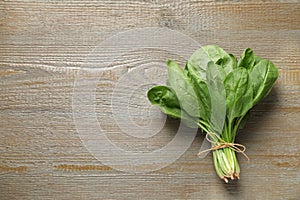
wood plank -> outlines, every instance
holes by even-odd
[[[296,199],[300,197],[299,184],[300,180],[299,173],[300,68],[300,4],[296,1],[279,2],[275,1],[201,1],[130,1],[126,0],[116,1],[35,1],[14,0],[0,2],[0,177],[0,199]],[[173,163],[157,171],[137,174],[118,171],[111,166],[105,165],[91,154],[80,139],[73,116],[74,85],[81,71],[93,62],[86,57],[93,58],[100,63],[105,62],[114,54],[114,47],[103,56],[91,54],[94,48],[102,45],[109,37],[122,31],[145,27],[169,28],[179,32],[203,45],[214,43],[239,56],[245,47],[252,47],[257,55],[270,59],[279,67],[280,77],[271,95],[253,109],[251,120],[238,136],[236,141],[247,146],[247,154],[251,159],[249,163],[240,154],[238,156],[242,171],[241,180],[227,184],[220,181],[214,171],[211,155],[201,160],[196,157],[204,137],[201,133],[197,134],[193,142],[180,158]],[[158,82],[164,82],[166,78],[165,63],[166,58],[172,58],[184,65],[184,58],[161,49],[145,49],[127,52],[124,45],[126,53],[114,61],[101,75],[96,85],[96,102],[95,107],[101,127],[111,141],[128,151],[142,151],[149,152],[163,147],[174,138],[179,124],[178,120],[167,119],[165,124],[155,136],[148,138],[134,138],[119,127],[112,109],[112,100],[117,84],[124,78],[124,89],[117,94],[122,97],[133,96],[127,105],[121,103],[130,112],[132,121],[141,127],[128,125],[126,131],[139,132],[152,121],[159,125],[165,117],[157,111],[157,117],[149,115],[150,104],[145,99],[145,93],[151,85],[149,79]],[[137,73],[140,79],[146,81],[136,83],[125,76],[131,73]],[[153,125],[146,130],[155,132],[157,127]],[[188,48],[183,48],[178,51],[184,53]],[[169,154],[177,154],[175,149]],[[84,87],[79,91],[85,94]],[[86,79],[89,74],[82,73]]]

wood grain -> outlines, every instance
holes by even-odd
[[[0,180],[0,199],[300,199],[299,125],[300,117],[300,6],[299,1],[213,1],[208,0],[192,1],[183,0],[173,1],[114,0],[100,1],[35,1],[14,0],[0,2]],[[238,136],[237,141],[247,146],[247,154],[252,159],[249,163],[240,155],[238,155],[242,171],[241,180],[227,184],[221,183],[214,171],[211,155],[200,161],[196,156],[204,137],[199,132],[192,144],[182,156],[175,162],[157,171],[139,174],[118,171],[109,166],[104,165],[90,153],[80,139],[74,122],[72,105],[74,94],[74,84],[81,70],[90,66],[92,61],[86,59],[96,47],[113,35],[122,31],[146,27],[168,28],[182,33],[203,45],[210,44],[218,44],[228,51],[240,55],[244,48],[251,47],[257,55],[270,59],[279,67],[280,77],[273,91],[263,102],[254,108],[251,120]],[[165,126],[157,135],[147,139],[131,137],[120,129],[113,113],[111,104],[115,88],[118,82],[132,70],[137,70],[141,74],[154,79],[158,76],[161,81],[165,81],[164,61],[170,57],[184,64],[184,59],[168,52],[157,49],[144,49],[140,51],[130,51],[114,61],[109,68],[103,71],[97,85],[95,95],[97,100],[95,106],[97,117],[108,138],[119,146],[129,151],[152,151],[166,145],[174,136],[179,125],[177,120],[167,119]],[[147,125],[151,119],[157,124],[161,118],[153,119],[148,115],[149,105],[145,105],[145,92],[151,85],[144,85],[132,92],[132,82],[125,80],[124,91],[117,94],[126,97],[129,93],[132,97],[127,106],[131,114],[132,121],[142,127]],[[105,56],[94,55],[94,62],[103,62],[113,54],[114,48]],[[149,71],[141,70],[140,66],[157,64],[159,71]],[[129,131],[139,131],[136,127],[128,127]],[[182,48],[183,53],[187,50]]]

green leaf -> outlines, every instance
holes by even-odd
[[[237,68],[237,64],[238,62],[236,58],[233,54],[229,54],[229,55],[231,59],[230,63],[231,63],[233,69]]]
[[[216,64],[221,65],[224,69],[225,73],[227,74],[231,72],[233,68],[233,65],[234,61],[233,61],[231,56],[225,51],[221,48],[216,45],[208,45],[203,47],[204,51],[206,52],[208,56],[211,60],[213,62]],[[220,61],[221,59],[221,63]]]
[[[180,118],[181,116],[181,111],[180,106],[178,100],[176,96],[171,90],[171,89],[165,86],[155,86],[148,91],[147,95],[150,102],[160,108],[161,111],[166,114],[172,117],[176,118]]]
[[[148,91],[147,95],[150,102],[157,107],[164,113],[171,117],[176,118],[181,118],[186,126],[193,128],[197,128],[197,119],[187,115],[183,110],[181,110],[179,102],[175,94],[172,90],[172,89],[166,86],[154,86]]]
[[[202,81],[206,81],[206,68],[209,61],[211,61],[212,60],[208,57],[206,52],[202,48],[195,51],[195,52],[190,58],[187,64],[187,68],[189,72],[193,72],[192,73],[197,75],[198,79],[199,79]]]
[[[189,115],[195,117],[199,117],[200,113],[198,99],[192,83],[190,79],[184,72],[176,62],[169,60],[168,62],[167,60],[168,72],[168,77],[167,84],[172,88],[176,95],[180,104],[180,107]]]
[[[188,70],[187,76],[189,77],[194,89],[198,99],[199,106],[200,112],[200,116],[198,116],[206,121],[208,121],[210,117],[210,112],[211,106],[210,97],[207,85],[202,79],[198,77],[194,70]]]
[[[206,69],[209,62],[211,61],[223,67],[225,74],[226,74],[230,73],[235,65],[235,59],[227,53],[221,48],[215,45],[209,45],[201,48],[195,51],[188,61],[187,67],[189,71],[194,71],[194,72],[201,80],[206,81]]]
[[[254,106],[256,104],[269,94],[274,84],[278,77],[278,70],[275,65],[271,62],[267,60],[260,60],[254,67],[250,74],[250,78],[252,82],[253,88],[253,102]]]
[[[254,65],[255,60],[253,52],[250,48],[246,48],[248,49],[245,49],[238,63],[238,67],[243,67],[247,69],[252,70],[252,69]]]
[[[262,59],[262,58],[258,56],[254,56],[255,61],[254,64],[255,65],[259,63],[257,62],[259,62],[264,59]]]
[[[207,68],[207,84],[209,92],[209,96],[211,100],[211,115],[209,120],[211,127],[212,130],[220,135],[222,132],[226,117],[226,93],[223,82],[223,76],[221,71],[219,70],[223,68],[221,68],[212,62],[209,62]]]
[[[253,92],[252,89],[252,85],[249,78],[248,71],[244,68],[237,68],[231,72],[226,78],[224,82],[226,93],[226,98],[227,116],[230,121],[234,121],[234,118],[239,117],[245,115],[248,111],[253,106],[252,101]]]

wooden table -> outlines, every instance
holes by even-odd
[[[12,0],[0,2],[0,179],[0,199],[300,199],[299,149],[300,109],[300,3],[295,0],[285,1],[281,3],[274,1],[212,1],[208,0],[190,1],[148,1],[142,0],[73,1]],[[211,154],[201,160],[196,155],[204,138],[202,134],[198,133],[192,143],[175,162],[164,163],[164,155],[150,158],[154,162],[167,165],[160,169],[145,173],[141,172],[154,169],[153,165],[136,162],[134,166],[128,157],[117,157],[105,152],[102,157],[97,157],[89,147],[94,138],[81,135],[84,130],[89,133],[97,132],[100,126],[109,141],[128,152],[150,152],[165,147],[175,136],[180,122],[167,118],[164,127],[160,127],[165,119],[163,115],[153,109],[147,101],[145,94],[150,85],[149,80],[153,80],[153,83],[166,80],[164,63],[168,57],[183,63],[186,55],[197,45],[217,44],[227,51],[240,55],[245,48],[251,47],[256,54],[273,61],[279,67],[280,77],[269,97],[253,109],[251,120],[238,136],[237,141],[247,146],[247,155],[251,158],[250,162],[238,155],[242,171],[241,180],[224,184],[214,172]],[[85,107],[85,101],[93,100],[94,112]],[[124,165],[110,166],[108,161],[118,161],[124,159]],[[155,129],[155,122],[161,129],[151,137],[151,131]],[[139,47],[136,38],[143,42],[140,48],[129,48],[133,45]],[[91,85],[77,80],[91,80],[96,82]],[[138,134],[143,131],[143,138],[135,137],[128,134]],[[95,134],[95,147],[102,148]],[[95,117],[99,123],[94,124],[87,120]],[[139,36],[135,31],[131,38],[127,34],[137,30],[141,31]],[[174,39],[163,34],[175,33]],[[168,155],[179,154],[175,148]],[[163,37],[169,39],[168,43],[159,40]],[[176,37],[181,35],[183,40],[179,42]],[[143,76],[148,82],[143,83]],[[147,128],[152,119],[153,124]]]

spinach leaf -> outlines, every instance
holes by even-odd
[[[244,68],[237,68],[231,72],[226,78],[224,82],[226,93],[226,98],[227,116],[230,121],[234,121],[234,118],[242,116],[246,114],[249,109],[253,106],[252,101],[253,92],[252,89],[252,85],[249,78],[248,71]]]
[[[259,63],[257,62],[259,62],[264,59],[262,59],[262,58],[258,56],[254,56],[255,61],[254,64],[255,65]]]
[[[254,67],[251,73],[250,74],[251,81],[253,86],[253,96],[254,94],[253,105],[255,105],[256,104],[266,96],[268,95],[276,80],[277,80],[278,74],[278,70],[275,65],[271,62],[267,60],[260,60]]]
[[[219,134],[221,134],[223,129],[226,117],[226,94],[223,82],[223,76],[221,71],[220,73],[220,67],[213,63],[214,62],[209,62],[207,68],[207,84],[209,92],[209,96],[211,100],[211,115],[209,120],[211,127],[212,130]]]
[[[229,55],[231,59],[231,64],[233,69],[237,68],[237,64],[238,62],[236,58],[233,54],[229,54]],[[228,73],[227,72],[227,74],[228,74]]]
[[[181,112],[180,105],[176,96],[172,91],[171,89],[166,86],[155,86],[148,91],[147,95],[150,102],[154,105],[160,108],[161,111],[166,114],[172,117],[176,118],[180,118],[181,116]]]
[[[207,121],[209,120],[210,116],[211,101],[207,85],[201,78],[199,78],[193,69],[187,68],[188,71],[187,76],[189,77],[192,84],[195,89],[195,92],[197,96],[199,105],[200,113],[199,117]]]
[[[187,114],[191,116],[198,117],[200,114],[198,99],[192,83],[190,79],[184,72],[176,62],[169,60],[167,61],[168,71],[168,77],[167,84],[172,88],[176,95],[180,104],[180,106]]]
[[[211,60],[212,61],[216,64],[218,64],[222,66],[226,74],[230,73],[232,71],[233,67],[234,60],[232,58],[228,53],[221,48],[216,45],[209,45],[204,47],[203,48],[205,52],[206,52],[208,56]]]
[[[204,81],[206,81],[206,69],[209,62],[211,61],[222,66],[224,70],[225,74],[227,74],[231,72],[235,64],[235,59],[227,53],[221,48],[215,45],[208,45],[196,50],[190,58],[187,66],[189,71],[194,71],[197,75],[198,77]]]
[[[249,48],[247,48],[243,53],[241,57],[241,58],[238,63],[238,67],[243,67],[247,69],[252,70],[253,67],[255,62],[255,59],[253,51]]]
[[[190,116],[182,110],[181,111],[180,105],[176,96],[172,89],[166,86],[154,86],[148,91],[147,95],[149,100],[152,104],[156,106],[164,113],[173,118],[181,118],[186,126],[193,128],[197,128],[197,124],[198,118],[194,118]]]

